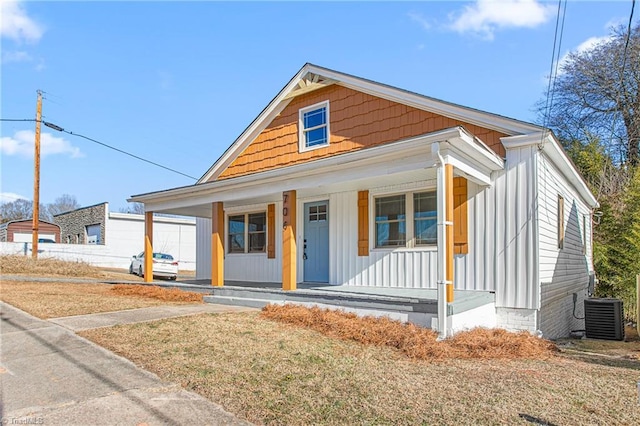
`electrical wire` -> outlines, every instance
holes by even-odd
[[[46,126],[67,134],[81,138],[85,139],[115,151],[126,155],[136,159],[156,166],[175,173],[194,180],[197,182],[198,178],[197,178],[176,170],[152,161],[112,146],[81,134],[71,132],[57,126],[55,127],[50,126],[51,123],[43,122]]]
[[[623,54],[623,61],[622,70],[623,74],[626,64],[627,55],[628,47],[630,39],[631,30],[633,18],[635,5],[635,0],[632,0],[632,5],[629,19],[627,32],[625,46]]]
[[[559,59],[566,12],[566,0],[564,3],[564,8],[562,12],[562,24],[560,25],[560,19],[562,4],[562,0],[558,0],[558,7],[555,27],[554,38],[550,68],[548,86],[546,96],[546,100],[543,119],[543,130],[539,147],[539,149],[542,149],[546,132],[544,131],[547,127],[549,114],[552,106],[556,80],[559,64]],[[560,27],[560,36],[558,41],[558,28]],[[555,72],[554,69],[554,63],[555,65]]]
[[[172,172],[197,181],[199,179],[179,171],[155,162],[136,155],[102,142],[81,134],[66,130],[63,128],[47,121],[41,120],[40,122],[51,129],[77,137],[82,138],[110,149],[125,155]],[[17,122],[36,122],[36,119],[12,119],[0,118],[0,121]]]

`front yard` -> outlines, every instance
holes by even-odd
[[[333,339],[314,331],[263,319],[256,314],[207,315],[86,331],[82,335],[126,357],[163,378],[178,383],[224,406],[228,410],[255,423],[276,424],[528,424],[535,420],[541,424],[637,424],[640,412],[636,383],[640,378],[640,360],[582,352],[578,348],[547,360],[469,360],[451,359],[433,362],[411,360],[396,350]]]
[[[455,354],[434,360],[415,360],[399,349],[362,343],[327,336],[327,330],[336,330],[338,323],[325,324],[323,333],[300,326],[272,321],[256,313],[207,314],[83,331],[81,335],[129,359],[166,380],[177,383],[222,405],[229,411],[258,424],[535,424],[569,424],[636,425],[640,416],[640,403],[636,384],[640,379],[640,341],[620,342],[577,340],[558,342],[559,352],[544,359],[462,359]],[[114,286],[102,284],[73,284],[59,275],[56,283],[2,281],[0,299],[41,318],[47,318],[136,308],[171,303],[155,298],[148,288],[114,291]],[[368,342],[370,330],[364,329],[360,342]]]

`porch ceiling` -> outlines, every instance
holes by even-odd
[[[353,152],[315,161],[240,177],[147,194],[134,196],[128,201],[143,202],[147,211],[202,217],[211,217],[211,203],[218,201],[226,205],[257,204],[282,200],[282,191],[297,190],[299,199],[334,192],[374,188],[408,182],[435,179],[436,156],[430,150],[434,142],[440,143],[440,152],[449,163],[453,164],[457,175],[465,177],[482,185],[491,185],[491,171],[503,169],[503,162],[491,150],[461,127],[456,127],[377,147]]]

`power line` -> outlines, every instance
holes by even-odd
[[[42,124],[54,130],[85,139],[92,142],[136,159],[172,172],[197,181],[199,179],[179,171],[155,162],[136,155],[102,142],[81,134],[74,133],[52,123],[42,120]],[[10,119],[0,118],[0,121],[23,122],[35,122],[38,120],[32,119]]]
[[[540,146],[543,144],[543,139],[545,134],[544,130],[548,124],[548,120],[553,101],[556,79],[559,65],[559,61],[564,24],[566,12],[566,0],[564,4],[564,8],[562,12],[562,24],[560,25],[560,16],[562,4],[562,0],[559,0],[556,21],[552,54],[549,77],[543,121],[543,132]],[[558,30],[560,26],[560,38],[558,39]],[[555,65],[555,72],[554,69],[554,63]]]
[[[181,175],[197,181],[199,179],[194,177],[176,170],[152,161],[120,149],[99,141],[84,135],[72,132],[64,129],[54,124],[43,121],[44,125],[58,131],[71,135],[82,138],[100,145],[115,151],[147,163]]]
[[[622,71],[624,74],[624,69],[626,65],[626,60],[631,31],[632,23],[634,12],[635,4],[635,0],[632,0],[632,5],[629,19],[627,32],[625,46],[623,54],[623,62]]]

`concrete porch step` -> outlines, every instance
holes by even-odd
[[[212,289],[213,294],[203,298],[206,303],[214,303],[261,308],[270,303],[299,303],[307,305],[318,305],[343,308],[359,309],[409,314],[410,313],[437,314],[437,300],[408,297],[386,296],[370,294],[304,289],[293,291],[284,291],[280,289],[266,288],[253,288],[227,286]]]

